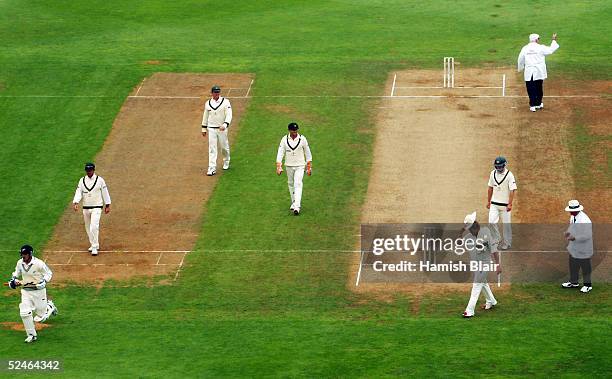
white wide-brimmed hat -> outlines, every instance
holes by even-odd
[[[529,35],[529,40],[530,42],[534,42],[541,37],[538,34],[534,33],[533,33]]]
[[[584,209],[582,205],[580,204],[578,200],[571,200],[568,202],[568,206],[565,209],[565,211],[572,212],[578,211],[582,211]]]
[[[474,212],[465,216],[464,221],[464,225],[465,229],[469,229],[474,223],[476,220],[476,211],[474,211]]]

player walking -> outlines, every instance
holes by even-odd
[[[276,162],[276,174],[280,176],[283,171],[282,166],[283,156],[285,159],[285,167],[287,171],[288,185],[291,198],[291,204],[290,209],[296,216],[300,214],[303,183],[303,178],[305,170],[309,177],[312,172],[312,157],[308,142],[305,136],[298,134],[299,127],[297,123],[293,122],[288,124],[289,134],[282,138],[279,145]]]
[[[103,178],[95,174],[95,164],[86,162],[85,167],[86,175],[79,180],[73,200],[73,207],[75,212],[78,211],[78,205],[83,199],[83,213],[86,232],[88,236],[90,244],[89,250],[92,256],[97,256],[99,247],[99,228],[102,209],[104,209],[104,213],[108,214],[110,210],[111,201],[107,186]]]
[[[52,272],[43,261],[33,256],[34,252],[32,246],[28,245],[23,245],[20,250],[21,259],[18,260],[16,267],[11,279],[7,284],[12,290],[21,287],[21,302],[19,305],[20,313],[27,336],[24,342],[29,343],[37,341],[37,334],[34,322],[44,322],[52,315],[57,315],[57,309],[53,302],[47,298],[46,285],[52,279]],[[36,312],[36,318],[32,315]]]
[[[498,237],[496,231],[486,227],[481,227],[476,218],[476,211],[465,217],[463,232],[468,231],[464,238],[466,240],[472,240],[475,242],[465,245],[473,247],[469,249],[470,261],[472,262],[476,261],[489,266],[494,261],[497,266],[497,274],[501,273],[497,248]],[[470,299],[466,308],[463,313],[463,317],[468,318],[473,317],[475,313],[475,307],[482,290],[484,290],[486,302],[481,308],[487,310],[491,309],[498,303],[493,294],[487,281],[488,275],[490,271],[482,270],[484,271],[474,271],[474,279]]]
[[[211,90],[212,99],[210,99],[206,102],[202,122],[202,134],[205,138],[208,132],[209,159],[208,166],[207,175],[212,176],[216,174],[217,152],[217,145],[220,143],[223,156],[223,170],[228,170],[230,166],[230,150],[228,138],[228,131],[232,118],[232,109],[229,100],[220,96],[221,88],[215,85]]]

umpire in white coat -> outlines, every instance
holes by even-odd
[[[217,152],[217,145],[220,144],[223,156],[223,170],[228,170],[230,166],[230,149],[228,137],[228,131],[232,118],[232,108],[229,100],[220,96],[221,88],[216,85],[211,88],[212,99],[210,99],[206,102],[202,121],[202,134],[205,138],[208,132],[209,159],[207,175],[211,176],[216,174]]]
[[[277,175],[281,175],[282,171],[282,162],[284,156],[288,180],[288,186],[291,198],[291,204],[290,209],[296,216],[300,214],[304,172],[309,176],[312,174],[312,157],[308,142],[305,136],[298,134],[299,127],[297,123],[293,122],[288,124],[289,134],[284,136],[281,140],[278,149],[276,161],[276,171]]]
[[[556,32],[552,37],[551,46],[539,45],[540,37],[538,34],[531,34],[529,37],[529,43],[522,48],[518,58],[518,71],[524,71],[524,78],[530,102],[530,111],[534,112],[538,109],[543,109],[543,82],[547,77],[547,72],[545,60],[545,56],[554,53],[559,47],[557,40]]]

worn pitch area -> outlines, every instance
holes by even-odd
[[[612,193],[607,171],[597,169],[599,163],[605,164],[605,152],[610,150],[610,140],[600,139],[585,153],[593,155],[589,168],[596,180],[586,186],[576,183],[575,156],[569,143],[576,123],[582,123],[588,131],[596,135],[610,135],[610,126],[604,121],[610,117],[610,99],[604,95],[611,88],[609,82],[573,82],[548,79],[545,84],[545,110],[529,113],[524,83],[520,75],[508,68],[486,69],[456,69],[456,88],[442,88],[442,72],[417,70],[403,71],[390,74],[384,95],[394,94],[379,101],[377,116],[377,132],[369,187],[362,214],[362,223],[461,223],[468,212],[477,211],[479,220],[487,221],[487,183],[494,157],[505,155],[520,187],[514,202],[513,223],[567,223],[568,215],[563,210],[569,199],[580,198],[592,219],[600,223],[612,221],[598,203],[602,196],[609,198]],[[424,292],[423,285],[405,284],[367,283],[374,275],[368,262],[363,262],[359,290],[393,290],[415,288]],[[354,287],[360,260],[357,256],[350,284]],[[567,259],[564,253],[559,258],[559,271],[566,270]],[[502,74],[506,74],[506,97],[502,97]],[[564,249],[563,235],[557,235],[559,251]],[[431,284],[432,289],[442,286]],[[595,98],[584,96],[601,95]]]
[[[127,99],[114,122],[111,132],[95,160],[98,174],[106,180],[112,199],[112,209],[109,215],[102,214],[100,236],[101,255],[93,257],[86,251],[89,246],[81,211],[75,213],[69,205],[56,227],[52,238],[44,250],[44,256],[55,274],[55,281],[85,281],[174,274],[182,264],[185,254],[192,249],[199,235],[204,202],[209,198],[220,175],[231,174],[231,170],[226,173],[220,170],[216,177],[208,177],[204,174],[208,164],[208,141],[202,137],[200,125],[204,103],[210,97],[210,88],[216,84],[222,86],[222,96],[232,96],[233,120],[230,130],[230,146],[238,128],[239,121],[247,106],[246,94],[252,82],[252,76],[247,74],[227,75],[157,73],[142,82]],[[75,177],[75,187],[65,189],[72,194],[79,178]]]

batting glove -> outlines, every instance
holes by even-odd
[[[13,277],[8,283],[9,287],[12,289],[16,289],[19,285],[19,284],[16,278]]]

